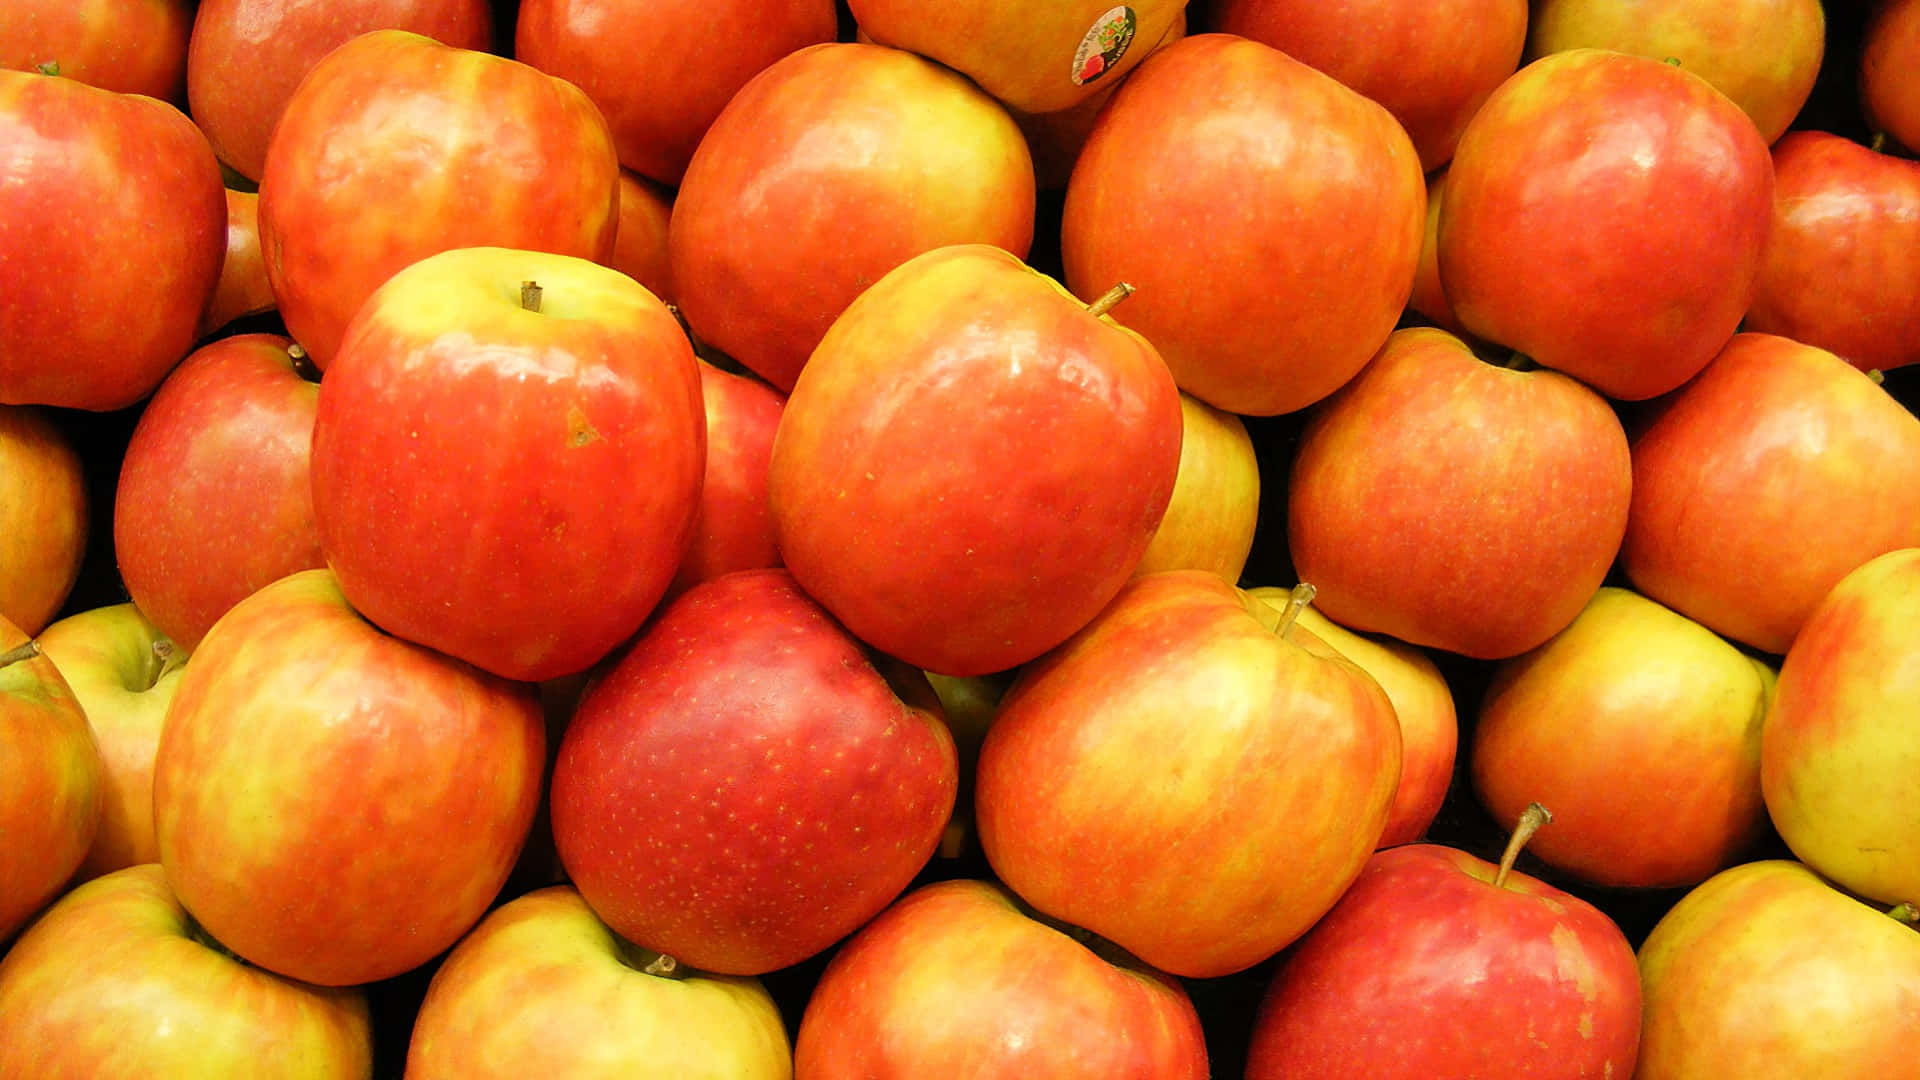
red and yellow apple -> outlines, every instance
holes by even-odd
[[[1259,462],[1244,423],[1237,415],[1221,411],[1186,393],[1181,394],[1182,438],[1178,471],[1169,504],[1135,571],[1136,575],[1164,570],[1192,568],[1213,571],[1230,583],[1238,583],[1250,554],[1258,521],[1260,490]]]
[[[0,405],[0,552],[0,615],[29,635],[38,634],[62,608],[74,589],[85,557],[92,512],[82,460],[72,440],[47,411],[36,406]]]
[[[227,245],[216,286],[199,323],[199,334],[204,339],[238,319],[272,310],[275,303],[260,246],[257,192],[244,192],[228,188],[225,193],[227,210]]]
[[[62,76],[115,92],[145,95],[176,104],[184,103],[189,38],[196,7],[189,0],[11,0],[0,8],[0,67],[33,72],[45,65],[54,65]]]
[[[731,571],[781,566],[782,562],[771,519],[768,479],[773,446],[786,397],[753,376],[730,372],[701,360],[699,370],[706,428],[705,466],[691,542],[676,571],[669,593],[673,594]]]
[[[64,888],[89,851],[98,826],[103,802],[101,757],[82,708],[57,668],[19,628],[0,616],[0,835],[6,838],[0,846],[0,947]]]
[[[1920,3],[1915,0],[1882,0],[1875,8],[1863,32],[1858,73],[1860,101],[1867,124],[1911,151],[1920,151]]]

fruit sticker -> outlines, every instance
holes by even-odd
[[[1099,78],[1118,63],[1129,47],[1135,35],[1136,19],[1134,11],[1126,6],[1114,6],[1098,17],[1082,39],[1075,53],[1071,77],[1074,85],[1083,85]]]

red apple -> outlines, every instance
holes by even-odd
[[[1125,80],[1129,72],[1103,78],[1093,93],[1070,107],[1048,112],[1032,113],[1009,107],[1009,111],[1026,137],[1034,162],[1037,188],[1042,191],[1059,191],[1065,188],[1077,159],[1101,112],[1113,94]],[[1186,36],[1189,27],[1184,6],[1157,43],[1130,41],[1129,48],[1141,59],[1162,47]],[[1025,8],[1022,13],[1030,20],[1035,9]],[[1050,11],[1062,11],[1066,5],[1054,5]],[[863,34],[857,39],[868,40]]]
[[[827,0],[521,0],[515,26],[514,55],[524,62],[579,85],[606,115],[623,166],[666,185],[679,185],[701,138],[737,91],[759,72],[797,50],[835,40],[838,28],[835,4]]]
[[[1375,853],[1352,887],[1279,964],[1256,1014],[1246,1077],[1250,1080],[1368,1077],[1372,1080],[1427,1080],[1434,1077],[1627,1077],[1633,1074],[1640,1026],[1641,994],[1632,946],[1606,914],[1579,898],[1511,869],[1516,843],[1498,867],[1462,850],[1418,843]]]
[[[79,886],[60,900],[0,960],[0,1075],[11,1077],[247,1077],[262,1080],[354,1080],[372,1075],[374,1040],[365,992],[309,987],[236,959],[206,935],[169,889],[160,866],[134,866]]]
[[[1799,114],[1813,87],[1825,53],[1826,23],[1821,0],[1541,0],[1532,6],[1528,47],[1529,59],[1577,48],[1606,49],[1668,61],[1705,79],[1748,113],[1766,142],[1777,140]]]
[[[1876,7],[1864,31],[1859,62],[1858,82],[1862,107],[1869,126],[1884,133],[1909,150],[1920,152],[1920,3],[1915,0],[1883,0]]]
[[[1231,583],[1238,583],[1251,550],[1258,521],[1260,490],[1259,463],[1243,420],[1183,393],[1181,397],[1182,436],[1178,473],[1167,508],[1135,570],[1136,575],[1164,570],[1188,568],[1210,570]]]
[[[1519,67],[1530,21],[1527,0],[1345,0],[1219,0],[1213,6],[1213,28],[1259,41],[1319,70],[1386,107],[1406,129],[1418,151],[1424,172],[1446,165],[1467,121],[1497,86]]]
[[[399,272],[370,297],[349,327],[321,389],[312,440],[312,493],[321,546],[350,603],[387,631],[513,679],[537,681],[584,670],[634,633],[665,592],[689,543],[699,503],[705,443],[698,364],[677,321],[663,304],[628,276],[576,257],[494,248],[464,248],[436,254]]]
[[[326,53],[361,33],[384,28],[409,30],[460,48],[485,51],[493,46],[492,5],[486,0],[200,0],[194,15],[187,55],[186,93],[192,115],[204,131],[221,160],[241,176],[261,180],[270,136],[296,85]]]
[[[1745,332],[1733,339],[1704,372],[1670,400],[1633,443],[1633,495],[1621,562],[1635,589],[1725,636],[1771,654],[1784,654],[1807,615],[1845,574],[1879,554],[1920,544],[1920,488],[1902,468],[1920,458],[1920,421],[1869,377],[1825,350],[1772,335]]]
[[[1771,215],[1773,180],[1766,142],[1741,108],[1698,75],[1655,59],[1598,49],[1572,49],[1532,62],[1501,85],[1469,122],[1451,165],[1438,227],[1437,259],[1444,292],[1461,324],[1473,333],[1580,379],[1611,398],[1645,399],[1669,392],[1699,371],[1731,336],[1749,306]]]
[[[796,579],[857,636],[915,666],[951,675],[981,674],[1014,667],[1058,644],[1093,617],[1131,575],[1167,507],[1178,471],[1181,423],[1178,391],[1150,343],[1077,302],[1065,289],[1000,248],[957,244],[916,257],[876,282],[837,320],[810,360],[783,411],[770,465],[769,493],[779,549]]]
[[[1502,659],[1536,646],[1570,623],[1600,587],[1615,560],[1627,522],[1632,472],[1626,435],[1614,411],[1595,392],[1556,371],[1497,367],[1477,359],[1461,340],[1436,328],[1398,330],[1363,372],[1309,417],[1290,468],[1287,521],[1289,548],[1300,579],[1314,583],[1322,612],[1346,627],[1481,659]]]
[[[220,339],[196,351],[169,376],[141,413],[127,444],[114,496],[114,551],[127,594],[167,637],[184,650],[193,650],[218,617],[252,592],[292,572],[324,565],[314,514],[309,461],[320,388],[288,339],[274,334],[248,334]]]
[[[1920,767],[1920,734],[1913,722],[1920,699],[1920,547],[1908,547],[1876,557],[1845,575],[1820,602],[1793,640],[1781,666],[1778,693],[1766,715],[1760,748],[1759,775],[1768,812],[1781,837],[1801,860],[1848,892],[1890,903],[1920,900],[1920,809],[1912,806],[1910,781]]]
[[[975,809],[982,846],[997,877],[1040,912],[1102,935],[1160,970],[1187,977],[1221,977],[1263,961],[1299,937],[1344,892],[1382,835],[1400,772],[1400,738],[1391,701],[1374,679],[1274,608],[1205,571],[1168,571],[1134,580],[1082,632],[1021,671],[988,730],[977,768]]]
[[[1177,981],[1077,934],[1032,918],[1000,886],[985,881],[958,879],[931,884],[907,895],[862,929],[833,957],[808,999],[795,1040],[795,1080],[911,1080],[942,1075],[982,1080],[1201,1080],[1209,1075],[1205,1039],[1193,1004]]]
[[[771,65],[740,89],[702,139],[676,197],[669,230],[670,274],[680,309],[697,335],[784,391],[792,389],[797,374],[835,319],[867,286],[914,255],[945,245],[975,242],[994,244],[1024,259],[1031,243],[1035,208],[1034,178],[1027,143],[1005,110],[962,76],[902,50],[852,43],[810,46]]]
[[[774,1001],[757,979],[660,969],[659,959],[612,934],[571,887],[550,887],[521,896],[490,913],[453,950],[435,972],[412,1026],[405,1071],[409,1080],[472,1080],[619,1073],[765,1080],[789,1080],[793,1072],[789,1039]]]
[[[1438,225],[1447,172],[1444,168],[1429,175],[1427,179],[1427,207],[1421,254],[1408,304],[1409,310],[1423,317],[1428,322],[1457,336],[1466,335],[1447,300],[1439,273],[1437,250]]]
[[[491,245],[605,260],[611,253],[617,221],[618,166],[605,120],[579,88],[511,59],[440,43],[413,32],[388,29],[361,34],[322,57],[288,99],[271,138],[260,179],[259,227],[271,285],[286,327],[323,371],[330,364],[347,324],[366,298],[394,272],[430,254],[455,248]]]
[[[699,366],[706,430],[705,468],[692,540],[677,570],[670,590],[673,594],[731,571],[781,566],[781,558],[771,519],[767,484],[773,446],[786,397],[754,377],[729,372],[702,361]]]
[[[606,264],[633,278],[665,302],[672,303],[667,242],[673,194],[661,185],[622,169],[619,180],[619,210],[613,250]]]
[[[197,924],[248,963],[309,983],[342,986],[373,982],[413,969],[454,944],[486,912],[513,864],[539,800],[545,729],[534,692],[378,631],[350,608],[327,570],[297,572],[251,595],[223,616],[192,656],[167,714],[154,768],[154,820],[165,877]]]
[[[71,440],[42,408],[0,404],[0,539],[5,554],[0,556],[0,615],[31,636],[43,629],[67,601],[79,576],[86,550],[91,513],[83,464]]]
[[[1838,135],[1808,130],[1787,133],[1773,148],[1776,188],[1773,223],[1746,323],[1747,330],[1775,334],[1831,351],[1863,370],[1895,368],[1920,361],[1920,162],[1878,153]]]
[[[932,855],[953,810],[958,763],[934,693],[919,673],[871,653],[800,590],[786,570],[741,571],[696,587],[670,604],[583,697],[563,740],[552,783],[553,830],[563,866],[594,911],[619,935],[703,971],[754,975],[789,966],[821,952],[878,913],[907,887]]]
[[[1746,855],[1766,829],[1766,812],[1760,793],[1760,737],[1774,683],[1774,671],[1698,624],[1632,591],[1604,587],[1570,625],[1545,644],[1497,667],[1480,704],[1470,753],[1473,788],[1495,819],[1512,820],[1536,797],[1553,808],[1554,824],[1531,841],[1530,852],[1550,866],[1601,886],[1635,889],[1691,887]]]
[[[273,310],[274,299],[260,246],[257,193],[237,191],[229,187],[225,192],[227,211],[227,245],[217,284],[199,323],[199,334],[203,339],[240,318]]]
[[[11,0],[0,9],[0,67],[32,72],[46,65],[56,66],[60,75],[108,90],[149,96],[176,104],[184,102],[189,33],[196,13],[191,0],[115,0],[75,3],[70,0]]]
[[[68,78],[0,69],[0,176],[6,177],[7,196],[0,206],[0,353],[0,402],[42,404],[101,411],[122,409],[146,397],[192,347],[200,317],[216,286],[225,247],[226,215],[220,169],[200,132],[176,107],[148,97],[105,90]]]
[[[1819,1078],[1826,1080],[1906,1080],[1918,1076],[1912,1042],[1914,1010],[1920,999],[1920,936],[1910,927],[1847,896],[1798,863],[1772,859],[1731,867],[1686,894],[1653,928],[1638,951],[1645,1009],[1637,1077],[1641,1080],[1688,1080],[1702,1076]]]
[[[5,780],[0,789],[0,895],[0,947],[64,887],[86,855],[96,832],[102,808],[102,768],[96,743],[80,705],[56,667],[20,629],[0,615],[0,765]]]
[[[102,808],[97,831],[78,873],[82,881],[130,866],[158,862],[159,856],[153,821],[153,768],[166,712],[182,677],[187,653],[167,638],[130,602],[80,611],[51,624],[37,639],[43,652],[62,674],[87,718],[101,759]]]
[[[1392,330],[1408,299],[1420,249],[1424,190],[1418,157],[1404,130],[1386,109],[1269,46],[1223,33],[1184,38],[1155,52],[1115,94],[1086,141],[1066,190],[1061,242],[1066,282],[1076,294],[1091,298],[1120,280],[1139,288],[1123,319],[1156,345],[1183,390],[1226,411],[1259,416],[1294,411],[1326,396],[1359,370]]]

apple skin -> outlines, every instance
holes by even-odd
[[[328,570],[299,571],[253,594],[222,617],[192,657],[167,713],[154,766],[154,817],[161,863],[180,901],[212,936],[249,963],[307,982],[334,987],[369,983],[413,969],[454,944],[485,913],[515,861],[539,802],[545,743],[541,709],[532,687],[500,680],[447,657],[383,634],[350,609]]]
[[[1135,571],[1135,576],[1160,570],[1189,568],[1209,570],[1231,583],[1239,582],[1251,550],[1258,521],[1260,490],[1259,463],[1243,420],[1183,393],[1181,397],[1182,435],[1179,468],[1168,506]]]
[[[1420,250],[1425,194],[1419,159],[1406,133],[1386,109],[1270,46],[1216,32],[1184,38],[1154,52],[1115,93],[1087,138],[1068,184],[1060,230],[1066,285],[1090,299],[1122,280],[1139,288],[1120,317],[1156,345],[1183,390],[1219,408],[1246,416],[1293,412],[1327,395],[1353,375],[1389,335],[1408,300]]]
[[[1920,486],[1890,464],[1920,460],[1920,421],[1872,379],[1827,351],[1770,334],[1743,333],[1735,337],[1701,375],[1669,400],[1633,441],[1633,503],[1620,561],[1635,589],[1723,635],[1772,655],[1784,654],[1802,622],[1832,587],[1853,568],[1886,551],[1920,545]]]
[[[272,310],[275,303],[260,247],[257,192],[245,192],[228,188],[225,192],[227,211],[227,245],[216,287],[201,318],[198,335],[205,339],[240,318]]]
[[[779,549],[796,579],[859,638],[915,666],[956,677],[1000,671],[1025,662],[1058,644],[1091,619],[1130,576],[1161,520],[1175,485],[1182,437],[1178,390],[1150,343],[1103,315],[1096,317],[1061,287],[1005,251],[985,245],[954,245],[916,257],[876,282],[837,320],[810,360],[783,411],[770,462],[769,495]]]
[[[1350,628],[1481,659],[1501,659],[1535,647],[1571,622],[1603,583],[1619,550],[1632,494],[1627,436],[1613,410],[1593,391],[1557,371],[1504,369],[1478,360],[1460,339],[1437,328],[1397,330],[1363,372],[1310,415],[1289,470],[1288,542],[1298,576],[1318,587],[1316,603],[1328,617]]]
[[[259,182],[259,228],[269,278],[284,324],[323,372],[332,361],[347,324],[370,294],[396,271],[431,254],[455,248],[489,246],[548,252],[604,262],[611,254],[617,222],[618,166],[605,120],[580,89],[518,61],[448,45],[409,31],[382,28],[356,36],[322,57],[289,97],[273,132]]]
[[[67,884],[89,850],[98,827],[103,801],[103,771],[96,742],[80,704],[52,661],[37,653],[0,666],[0,763],[4,763],[4,784],[0,784],[0,863],[0,947]],[[30,641],[22,630],[0,615],[0,653],[8,652]]]
[[[131,600],[182,650],[192,651],[219,616],[252,592],[292,572],[325,566],[314,516],[310,471],[310,446],[320,390],[291,352],[291,340],[276,334],[245,334],[220,339],[197,350],[169,375],[141,413],[128,442],[114,495],[114,550],[121,578]]]
[[[309,987],[237,960],[209,941],[171,891],[159,865],[133,866],[82,884],[56,902],[0,959],[0,1073],[12,1077],[85,1077],[107,1080],[160,1077],[356,1080],[373,1076],[373,1037],[365,992]]]
[[[199,318],[215,288],[225,247],[226,213],[220,169],[199,130],[176,107],[146,96],[114,93],[63,77],[0,70],[0,174],[8,178],[9,197],[0,204],[0,290],[8,299],[0,311],[0,402],[110,411],[130,406],[148,395],[194,344]]]
[[[1030,915],[1000,885],[982,880],[954,879],[927,885],[905,896],[852,937],[831,959],[806,1004],[795,1042],[795,1080],[887,1080],[962,1075],[983,1080],[1067,1080],[1095,1076],[1110,1080],[1201,1080],[1209,1075],[1205,1041],[1197,1012],[1180,983],[1128,957],[1113,957]]]
[[[1888,0],[1878,5],[1863,34],[1858,77],[1861,104],[1869,127],[1886,134],[1909,151],[1920,151],[1920,74],[1920,0]]]
[[[832,0],[520,0],[515,28],[514,55],[523,61],[581,87],[606,116],[623,166],[661,183],[678,186],[703,135],[741,87],[761,71],[797,50],[835,40],[839,25]]]
[[[1008,108],[1026,138],[1033,158],[1038,191],[1052,192],[1065,190],[1073,167],[1100,113],[1127,75],[1102,80],[1094,93],[1073,106],[1051,112],[1031,113]],[[1158,43],[1143,47],[1137,41],[1132,47],[1142,58],[1188,34],[1187,14],[1184,7]],[[867,40],[862,33],[856,40]]]
[[[623,169],[619,179],[619,210],[613,250],[606,264],[630,276],[667,304],[673,302],[667,250],[667,241],[672,203],[672,192],[661,185]]]
[[[1472,782],[1478,798],[1496,820],[1513,820],[1535,799],[1552,808],[1554,822],[1531,839],[1528,852],[1556,869],[1605,887],[1639,889],[1691,887],[1746,855],[1765,832],[1767,817],[1760,789],[1760,736],[1774,684],[1774,671],[1693,621],[1627,589],[1602,588],[1571,625],[1545,644],[1496,668],[1480,705],[1470,754]]]
[[[0,11],[0,68],[34,71],[43,63],[56,63],[61,76],[115,92],[144,95],[175,104],[184,103],[189,34],[195,15],[189,0],[11,0]]]
[[[797,375],[834,320],[869,285],[914,255],[949,244],[990,243],[1024,259],[1032,242],[1036,184],[1030,154],[1019,129],[1001,106],[963,77],[911,53],[876,45],[833,43],[805,48],[772,64],[740,89],[703,137],[677,193],[668,236],[670,273],[680,310],[697,335],[783,391],[791,391]]]
[[[737,572],[697,586],[667,606],[628,650],[587,690],[563,738],[552,784],[553,829],[562,864],[587,902],[618,935],[704,971],[753,976],[795,964],[824,950],[873,917],[905,889],[930,858],[953,811],[958,775],[956,752],[933,691],[920,673],[869,652],[780,569]]]
[[[1408,304],[1409,310],[1423,317],[1432,325],[1464,338],[1467,333],[1453,312],[1439,275],[1437,248],[1439,214],[1446,184],[1447,169],[1443,168],[1427,176],[1427,207],[1421,254]]]
[[[452,950],[433,976],[412,1027],[405,1074],[408,1080],[503,1078],[651,1073],[690,1080],[789,1080],[792,1074],[791,1047],[776,1004],[757,979],[694,973],[675,978],[646,974],[640,952],[611,932],[571,887],[553,886],[525,894],[494,910]]]
[[[166,712],[184,671],[185,652],[164,636],[131,602],[79,611],[50,625],[36,640],[70,686],[92,730],[102,766],[102,811],[94,838],[76,878],[87,880],[130,866],[158,862],[159,854],[153,820],[153,769]]]
[[[1799,114],[1813,88],[1825,52],[1826,24],[1821,0],[1541,0],[1533,5],[1528,30],[1528,59],[1576,48],[1608,49],[1664,61],[1671,57],[1682,68],[1703,78],[1748,113],[1766,143],[1777,141]]]
[[[1373,678],[1299,627],[1275,633],[1279,612],[1206,571],[1166,571],[1134,580],[1082,632],[1021,671],[988,729],[977,765],[975,811],[982,846],[997,877],[1040,912],[1099,934],[1164,972],[1197,979],[1232,974],[1263,961],[1297,938],[1334,903],[1377,845],[1400,774],[1400,737],[1391,701]]]
[[[1823,1080],[1912,1080],[1920,1075],[1911,1040],[1914,1010],[1920,999],[1920,937],[1912,928],[1838,891],[1801,863],[1767,859],[1735,866],[1702,883],[1673,905],[1650,932],[1638,951],[1645,1008],[1637,1080],[1678,1080],[1709,1075],[1749,1077],[1819,1077]]]
[[[1639,400],[1665,394],[1698,372],[1733,334],[1749,305],[1771,217],[1774,179],[1766,142],[1745,112],[1698,75],[1653,59],[1597,49],[1572,49],[1533,61],[1501,85],[1469,122],[1453,158],[1438,226],[1437,257],[1442,286],[1456,316],[1469,331],[1580,379],[1612,399]]]
[[[731,571],[781,566],[782,561],[771,518],[768,487],[772,450],[786,397],[755,377],[729,372],[701,360],[699,369],[707,437],[704,474],[692,540],[677,570],[668,595],[676,595],[701,582],[711,580]]]
[[[538,681],[585,670],[634,633],[665,592],[691,539],[700,496],[706,442],[697,362],[682,329],[664,304],[628,277],[582,258],[476,246],[441,252],[403,269],[379,288],[358,312],[322,385],[312,436],[312,494],[321,547],[350,603],[383,629],[511,679]],[[537,312],[521,306],[521,286],[531,280],[544,288]]]
[[[1920,815],[1908,798],[1912,776],[1920,766],[1920,739],[1911,720],[1920,704],[1920,646],[1913,633],[1920,620],[1920,546],[1886,553],[1851,571],[1830,591],[1800,629],[1782,663],[1777,694],[1765,719],[1760,752],[1760,780],[1773,823],[1796,856],[1840,887],[1863,897],[1894,903],[1920,898]]]
[[[1422,170],[1429,173],[1447,163],[1469,118],[1503,80],[1519,67],[1529,25],[1528,0],[1337,0],[1218,0],[1213,6],[1213,29],[1257,40],[1321,71],[1387,108],[1407,131],[1419,153]]]
[[[1401,772],[1387,821],[1376,847],[1383,848],[1419,841],[1436,818],[1452,784],[1459,739],[1459,726],[1454,695],[1438,665],[1419,648],[1392,639],[1358,634],[1334,622],[1315,607],[1300,610],[1296,624],[1363,669],[1379,683],[1393,705],[1402,738]],[[1287,604],[1289,590],[1270,585],[1248,589],[1248,594],[1279,609]]]
[[[0,537],[5,537],[5,556],[0,558],[0,614],[30,636],[39,633],[62,608],[76,585],[84,559],[92,517],[83,465],[72,442],[45,410],[34,406],[0,405]]]
[[[186,94],[191,114],[204,131],[220,160],[249,181],[262,179],[271,132],[298,83],[325,54],[359,34],[377,29],[406,29],[459,48],[486,51],[493,45],[492,5],[486,0],[199,0],[187,52]]]
[[[1641,994],[1633,947],[1609,917],[1583,900],[1517,871],[1495,886],[1497,867],[1467,852],[1428,843],[1378,851],[1333,909],[1282,959],[1261,1001],[1249,1053],[1247,1080],[1367,1077],[1383,1080],[1466,1076],[1627,1078],[1633,1071],[1640,1025]]]
[[[1773,146],[1776,187],[1773,222],[1745,329],[1783,336],[1831,351],[1863,370],[1888,370],[1920,361],[1920,162],[1878,153],[1841,136],[1805,129],[1789,133]]]

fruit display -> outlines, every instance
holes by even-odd
[[[1920,237],[1920,0],[1052,0],[142,0],[116,4],[0,3],[0,1079],[701,1077],[715,1080],[1920,1079]]]

